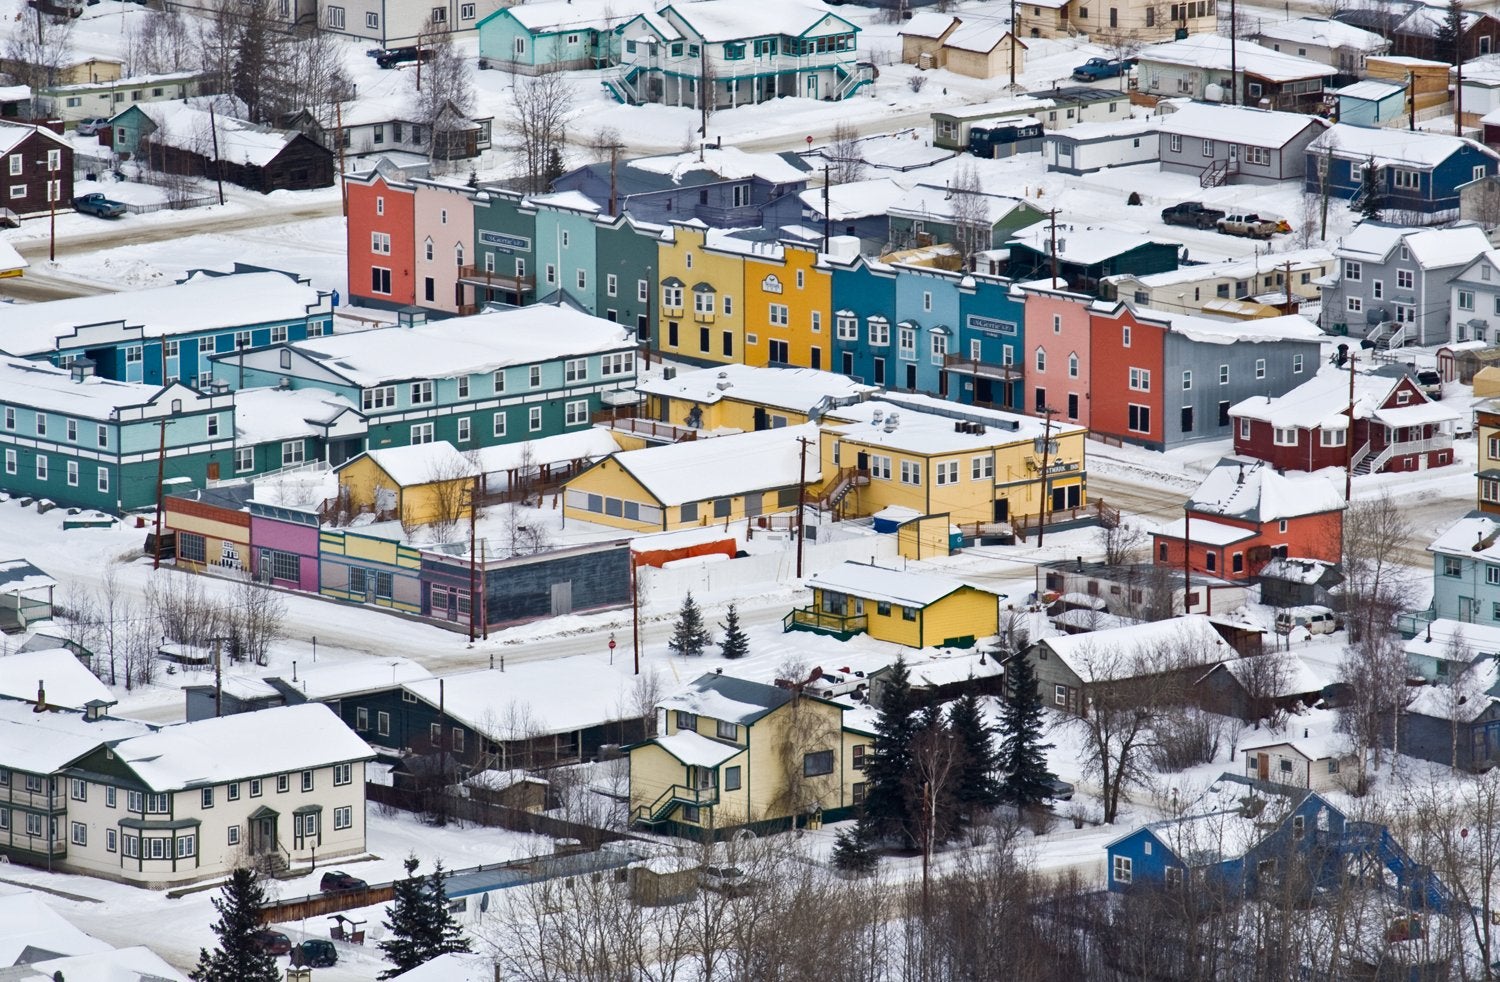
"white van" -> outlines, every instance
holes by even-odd
[[[1275,620],[1275,630],[1277,634],[1286,635],[1291,633],[1294,628],[1299,627],[1305,628],[1311,635],[1329,634],[1343,627],[1339,619],[1328,607],[1314,605],[1292,608],[1277,613]]]

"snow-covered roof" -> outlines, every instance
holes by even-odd
[[[809,176],[776,154],[748,152],[734,147],[706,147],[699,151],[641,158],[630,161],[629,167],[646,172],[668,176],[676,183],[681,183],[685,175],[698,171],[706,171],[724,180],[740,180],[759,177],[774,185],[805,183]],[[698,0],[689,5],[693,11],[726,3],[738,4],[739,0]]]
[[[348,334],[326,336],[292,343],[292,349],[315,360],[360,386],[417,378],[445,378],[492,372],[501,368],[613,351],[634,350],[632,336],[620,325],[564,306],[535,305],[431,322],[413,327],[389,327]]]
[[[364,692],[377,691],[405,683],[433,678],[431,673],[421,665],[399,656],[384,655],[377,658],[360,658],[308,666],[304,664],[297,672],[295,682],[289,676],[271,677],[279,686],[294,689],[310,701],[326,701]]]
[[[637,384],[637,391],[651,395],[709,405],[724,399],[732,399],[769,407],[809,413],[826,400],[853,400],[878,391],[878,387],[858,382],[844,375],[809,368],[774,368],[732,364],[714,368],[681,372],[673,379],[659,378]]]
[[[818,426],[812,423],[747,433],[700,439],[618,453],[611,457],[663,505],[670,506],[793,486],[798,483],[803,457],[800,440],[807,439],[816,447]],[[807,454],[806,479],[811,483],[820,479],[816,454]]]
[[[966,583],[935,574],[906,570],[898,570],[852,561],[846,562],[808,577],[804,582],[806,587],[905,606],[926,607],[963,588]]]
[[[625,718],[633,714],[627,695],[632,677],[622,659],[615,670],[594,656],[577,656],[507,664],[504,669],[486,669],[403,683],[402,688],[433,707],[441,705],[447,713],[493,740],[525,739],[540,734],[565,733]]]
[[[1378,102],[1396,96],[1405,95],[1405,86],[1399,84],[1373,79],[1366,79],[1332,91],[1331,94],[1344,98]]]
[[[112,951],[111,946],[76,927],[32,891],[19,891],[0,895],[0,922],[5,928],[0,934],[0,967],[9,968],[30,960],[40,953],[48,953],[62,957]]]
[[[52,773],[84,756],[106,742],[149,734],[153,729],[142,722],[110,719],[87,721],[81,712],[62,710],[36,712],[30,703],[18,700],[0,699],[0,758],[0,766],[37,774]],[[0,944],[3,944],[4,932],[0,932]]]
[[[1456,653],[1462,661],[1469,662],[1486,657],[1500,657],[1500,626],[1492,626],[1479,623],[1462,622],[1448,618],[1437,618],[1403,645],[1405,654],[1451,661]]]
[[[596,214],[603,210],[600,205],[579,191],[573,190],[555,192],[528,196],[526,200],[528,204]]]
[[[13,653],[0,658],[0,696],[22,700],[37,701],[39,685],[44,692],[47,706],[80,710],[93,700],[112,704],[115,700],[109,689],[67,648],[58,648]]]
[[[1161,132],[1193,137],[1244,143],[1267,147],[1282,147],[1309,128],[1328,125],[1316,117],[1303,114],[1237,106],[1192,103],[1162,117]]]
[[[69,982],[188,982],[188,978],[170,965],[160,956],[145,946],[133,946],[109,951],[74,955],[31,962],[26,967],[36,974],[17,977],[6,976],[7,980],[15,977],[15,982],[44,982],[48,980],[65,979]]]
[[[1492,516],[1476,512],[1472,512],[1448,527],[1435,538],[1428,547],[1429,551],[1444,554],[1451,554],[1489,562],[1500,562],[1500,544],[1496,544],[1500,536],[1500,523]]]
[[[1338,70],[1326,64],[1281,52],[1242,39],[1237,42],[1234,58],[1238,72],[1256,76],[1275,82],[1281,82],[1336,75]],[[1216,34],[1195,34],[1183,39],[1150,46],[1142,49],[1137,56],[1140,62],[1189,66],[1200,68],[1228,70],[1231,63],[1231,43],[1229,38]]]
[[[1180,818],[1153,823],[1145,827],[1183,863],[1192,868],[1214,865],[1243,856],[1274,831],[1309,794],[1307,790],[1256,784],[1226,773],[1189,808],[1189,812]]]
[[[275,130],[222,114],[211,114],[206,110],[178,102],[137,103],[132,106],[148,116],[157,128],[147,136],[151,141],[191,152],[207,159],[261,166],[271,163],[300,133],[294,130]]]
[[[1404,240],[1413,257],[1424,269],[1438,269],[1470,262],[1480,254],[1490,251],[1490,244],[1484,230],[1477,225],[1440,229],[1424,229],[1405,236]]]
[[[7,153],[25,140],[36,134],[61,146],[70,146],[65,139],[43,126],[12,121],[0,121],[0,154]]]
[[[29,101],[31,97],[31,88],[26,85],[2,85],[0,89],[0,103]]]
[[[16,356],[32,356],[56,350],[58,339],[81,326],[121,322],[130,327],[140,326],[144,337],[150,338],[304,319],[312,308],[328,309],[318,290],[282,273],[271,271],[218,275],[196,274],[183,283],[162,287],[101,294],[23,305],[7,305],[0,320],[0,350]]]
[[[835,185],[828,189],[828,214],[834,222],[848,221],[860,218],[887,215],[890,209],[905,200],[910,191],[910,185],[891,178],[876,178]],[[822,215],[824,208],[823,188],[802,191],[799,196],[803,207]]]
[[[1131,231],[1107,225],[1059,224],[1056,230],[1056,254],[1061,261],[1087,265],[1101,263],[1148,244],[1169,245],[1176,249],[1180,243],[1139,231]],[[1013,233],[1008,245],[1023,245],[1042,255],[1052,256],[1052,229],[1049,223],[1043,221]]]
[[[1466,672],[1443,684],[1421,686],[1416,690],[1406,708],[1408,714],[1462,722],[1471,722],[1482,715],[1500,700],[1489,694],[1500,682],[1500,663],[1493,659],[1485,659],[1477,662]]]
[[[489,955],[468,953],[448,953],[439,956],[393,978],[391,982],[492,982],[495,972],[494,960]]]
[[[906,36],[937,39],[952,27],[961,22],[956,16],[930,11],[923,11],[914,14],[897,32],[898,36]]]
[[[998,118],[1011,115],[1034,113],[1051,108],[1055,105],[1052,99],[1038,98],[1028,95],[1010,97],[987,102],[963,105],[937,110],[932,113],[933,118],[954,119],[974,121]]]
[[[661,12],[672,11],[687,24],[706,42],[713,43],[739,40],[773,35],[799,36],[826,17],[836,16],[825,10],[805,5],[794,0],[758,0],[753,4],[747,4],[741,0],[696,0],[663,7]]]
[[[488,474],[518,469],[524,466],[537,467],[554,465],[587,459],[598,459],[620,450],[620,445],[608,429],[592,428],[533,440],[484,447],[474,451],[480,470]]]
[[[264,775],[325,767],[337,763],[373,759],[374,753],[330,708],[317,702],[172,725],[150,734],[124,740],[113,747],[115,758],[129,767],[151,790],[159,792],[215,784]]]
[[[1256,32],[1257,37],[1305,44],[1310,43],[1331,48],[1347,48],[1367,52],[1373,52],[1389,46],[1390,42],[1378,34],[1343,22],[1311,17],[1304,17],[1300,19],[1262,24]]]
[[[914,688],[931,687],[935,688],[962,682],[969,679],[991,678],[1004,674],[1004,668],[999,659],[986,652],[973,650],[928,661],[913,660],[907,663],[909,681]]]
[[[1084,683],[1115,680],[1155,674],[1189,666],[1208,665],[1237,657],[1235,650],[1222,638],[1206,615],[1193,614],[1171,619],[1079,634],[1044,638],[1037,642],[1057,657]]]
[[[116,79],[67,84],[45,87],[41,91],[49,95],[62,95],[101,88],[123,89],[167,83],[196,80],[204,77],[204,73],[196,70],[179,71],[138,75]],[[0,89],[0,101],[3,101],[3,89]]]
[[[1192,520],[1190,529],[1186,519],[1177,519],[1160,528],[1158,534],[1168,539],[1183,539],[1186,535],[1191,534],[1192,541],[1197,544],[1218,547],[1228,546],[1254,537],[1254,532],[1240,527],[1201,518]]]
[[[1431,6],[1424,4],[1414,8],[1395,26],[1394,31],[1400,33],[1435,38],[1441,33],[1449,16],[1447,5]],[[1462,30],[1468,33],[1480,20],[1485,15],[1475,11],[1461,11]]]
[[[1378,164],[1395,164],[1423,168],[1435,166],[1466,147],[1471,147],[1492,158],[1500,158],[1495,152],[1474,140],[1440,133],[1386,128],[1369,128],[1340,123],[1330,127],[1309,144],[1308,153],[1331,153],[1335,158],[1364,160],[1373,158]]]
[[[0,560],[0,593],[13,593],[56,588],[58,584],[56,580],[26,559]]]
[[[1253,257],[1182,266],[1178,269],[1148,274],[1117,274],[1104,278],[1104,282],[1117,284],[1128,280],[1155,289],[1181,284],[1188,284],[1216,278],[1247,280],[1262,274],[1282,271],[1289,262],[1294,272],[1307,267],[1331,266],[1334,254],[1327,249],[1313,248],[1277,253],[1260,253]]]
[[[532,34],[561,32],[569,29],[592,28],[602,30],[622,24],[636,13],[631,3],[621,4],[616,0],[527,0],[504,9]]]
[[[899,202],[888,209],[888,214],[894,217],[905,217],[923,220],[953,219],[956,195],[950,188],[933,185],[918,184],[909,189]],[[993,225],[1026,203],[1020,199],[988,190],[977,192],[966,192],[971,200],[977,199],[988,210],[984,220]],[[1026,117],[1016,117],[1037,124],[1037,119]]]
[[[327,426],[344,412],[357,413],[356,407],[342,396],[318,389],[251,388],[238,390],[234,395],[236,441],[241,445],[252,445],[304,437],[320,437],[325,435]]]
[[[996,22],[977,22],[961,25],[944,42],[944,47],[985,54],[990,52],[1010,35],[1004,24]],[[1017,46],[1025,48],[1024,44],[1017,38]]]
[[[1273,698],[1280,698],[1319,692],[1333,680],[1327,666],[1320,662],[1313,662],[1293,652],[1268,652],[1261,654],[1227,661],[1220,666],[1243,684],[1247,684],[1257,692]]]
[[[158,386],[112,380],[93,375],[75,381],[68,370],[56,368],[48,364],[0,355],[0,389],[8,402],[80,418],[107,421],[119,410],[148,404],[161,390]],[[5,333],[4,325],[0,323],[0,337]]]
[[[337,468],[343,470],[362,457],[367,457],[402,488],[473,477],[480,472],[476,464],[447,441],[436,441],[428,443],[368,450]]]
[[[857,443],[934,455],[983,450],[1042,437],[1047,428],[1044,420],[1033,417],[970,406],[956,407],[950,401],[903,394],[892,394],[892,401],[869,401],[830,410],[823,422],[824,428]],[[1053,438],[1081,433],[1085,428],[1073,424],[1053,423],[1049,431]],[[958,427],[959,420],[982,421],[980,427]]]
[[[1180,334],[1200,343],[1229,344],[1270,341],[1317,341],[1324,337],[1323,332],[1311,321],[1301,315],[1295,314],[1244,321],[1226,318],[1215,318],[1192,314],[1165,314],[1172,332]]]
[[[0,241],[0,274],[5,274],[27,269],[30,264],[9,242]]]
[[[1049,131],[1044,134],[1044,140],[1051,142],[1070,142],[1085,143],[1117,138],[1134,137],[1160,129],[1167,116],[1150,116],[1146,117],[1134,117],[1118,120],[1081,123],[1063,130]]]
[[[656,737],[653,742],[682,763],[689,766],[716,767],[746,751],[745,747],[708,738],[692,731],[680,730],[670,735]]]
[[[1337,564],[1321,560],[1297,557],[1276,557],[1262,567],[1259,574],[1263,578],[1268,578],[1286,582],[1294,582],[1309,586],[1317,584],[1332,570],[1337,571]]]
[[[1350,376],[1346,370],[1329,368],[1281,396],[1254,396],[1231,406],[1230,415],[1269,423],[1274,427],[1313,429],[1347,430],[1350,398]],[[1353,397],[1355,418],[1371,419],[1380,404],[1387,400],[1401,380],[1387,376],[1356,372],[1354,376]]]
[[[1293,476],[1278,474],[1273,466],[1261,460],[1246,461],[1230,457],[1224,459],[1209,473],[1188,501],[1195,514],[1217,514],[1253,522],[1267,522],[1344,509],[1342,493],[1327,479],[1317,474]],[[1192,532],[1196,541],[1199,522],[1194,520]]]
[[[792,691],[775,686],[715,673],[699,676],[683,689],[658,703],[658,708],[670,711],[681,710],[700,716],[749,726],[792,699]]]

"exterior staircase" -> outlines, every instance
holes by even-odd
[[[821,511],[833,512],[852,490],[869,485],[870,478],[868,473],[852,466],[841,468],[810,503]]]
[[[1445,913],[1452,909],[1454,902],[1453,895],[1434,873],[1431,866],[1416,862],[1391,835],[1387,827],[1371,822],[1348,822],[1340,841],[1340,850],[1347,854],[1359,853],[1374,861],[1393,875],[1404,902],[1413,909],[1424,909]]]
[[[1200,187],[1206,189],[1220,186],[1226,183],[1230,176],[1238,172],[1237,164],[1232,164],[1228,159],[1214,161],[1200,173]]]
[[[835,66],[835,76],[837,80],[833,98],[840,101],[853,95],[859,88],[874,81],[876,74],[874,66],[863,63],[856,63],[851,69],[841,64]]]
[[[1407,342],[1408,325],[1391,321],[1386,321],[1372,329],[1364,338],[1375,349],[1391,350],[1402,346]]]
[[[667,789],[649,805],[638,806],[631,814],[631,825],[654,825],[663,821],[673,808],[679,805],[685,805],[702,807],[716,804],[718,799],[718,787],[696,789],[686,785],[674,784]]]

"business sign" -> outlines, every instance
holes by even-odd
[[[531,241],[528,237],[512,235],[505,233],[482,230],[478,233],[478,240],[483,244],[516,251],[529,251],[531,247]]]
[[[984,332],[1011,335],[1017,335],[1017,325],[1013,322],[1004,321],[973,314],[969,314],[966,319],[967,325],[970,329]]]

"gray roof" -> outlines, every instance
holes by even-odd
[[[670,710],[680,710],[715,719],[746,725],[752,724],[791,700],[794,694],[787,689],[719,674],[706,674],[693,682],[683,691],[663,701],[660,707]]]

